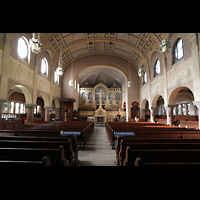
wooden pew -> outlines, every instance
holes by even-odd
[[[180,165],[184,163],[188,164],[189,165],[199,165],[200,167],[200,149],[132,149],[128,146],[126,149],[126,156],[124,161],[123,166],[137,166],[140,164],[140,160],[143,163],[162,163],[167,165],[168,164]]]
[[[64,148],[65,147],[61,146],[57,149],[52,149],[34,148],[0,148],[0,160],[20,161],[41,161],[46,156],[48,156],[52,166],[67,166],[68,164],[67,160],[65,158],[64,152]]]
[[[118,155],[116,152],[116,161],[118,165],[122,166],[126,155],[126,149],[128,146],[133,149],[200,149],[200,140],[187,140],[181,139],[177,140],[177,139],[169,141],[161,140],[158,139],[153,141],[148,141],[139,143],[135,141],[136,142],[125,142],[122,140],[121,139],[120,148]]]
[[[32,161],[16,160],[0,160],[0,167],[34,167],[51,166],[51,162],[48,157],[44,156],[46,157],[43,157],[42,161]]]
[[[60,147],[58,146],[62,145],[64,148],[64,153],[65,157],[69,164],[69,165],[73,165],[73,155],[72,144],[71,140],[65,141],[38,141],[20,140],[0,140],[0,149],[1,147],[16,148],[36,148],[51,149],[55,149]]]
[[[70,164],[76,165],[78,160],[78,151],[77,138],[76,136],[72,136],[54,137],[48,137],[30,136],[0,136],[0,142],[1,140],[0,147],[6,146],[6,142],[4,145],[3,141],[9,142],[10,140],[10,146],[16,147],[20,145],[24,145],[23,147],[28,147],[29,143],[31,148],[36,147],[47,148],[47,147],[51,148],[56,147],[56,148],[61,145],[63,145],[64,146],[66,159],[69,160],[69,164],[72,165]],[[65,147],[66,144],[69,147]],[[16,142],[19,141],[19,143]]]

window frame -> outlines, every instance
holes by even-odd
[[[45,57],[41,59],[40,70],[41,74],[46,77],[48,77],[48,73],[49,67],[48,61]],[[43,60],[46,66],[46,68],[45,72],[42,72],[42,64]]]
[[[20,36],[17,41],[17,55],[19,59],[29,64],[30,62],[30,49],[28,39],[27,41],[26,37],[22,36]],[[25,58],[24,56],[24,58],[20,56],[19,51],[19,40],[22,39],[23,40],[25,44],[27,49],[27,54]]]
[[[147,72],[145,71],[143,76],[142,79],[142,83],[143,85],[147,83]]]
[[[182,38],[178,38],[178,39],[175,45],[174,50],[174,61],[178,61],[182,59],[184,56],[184,43]],[[183,54],[181,58],[178,58],[178,52],[181,51],[182,49],[182,54]],[[178,44],[180,41],[181,39],[182,43],[182,46],[179,50],[178,48]]]
[[[161,69],[160,64],[160,60],[158,59],[156,59],[156,61],[154,65],[154,77],[158,76],[159,74],[160,76],[160,70],[161,72],[160,67]],[[159,73],[157,73],[158,65],[158,61],[159,63]]]

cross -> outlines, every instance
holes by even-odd
[[[106,94],[101,92],[103,91],[101,89],[99,93],[95,93],[98,94],[99,94],[100,107],[102,104],[102,94]]]

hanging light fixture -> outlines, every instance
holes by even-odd
[[[168,49],[171,48],[171,41],[168,39],[163,39],[160,44],[160,50],[162,54],[167,54],[168,53]]]
[[[33,33],[33,35],[32,40],[31,38],[29,42],[30,44],[30,48],[33,53],[38,54],[40,51],[41,53],[41,49],[42,43],[40,41],[40,35],[38,32],[38,38],[35,38],[35,33]]]
[[[141,77],[145,76],[144,75],[144,69],[143,71],[140,67],[138,71],[138,76]]]
[[[59,60],[57,69],[56,70],[59,76],[62,76],[64,72],[62,65],[62,50],[60,50]]]

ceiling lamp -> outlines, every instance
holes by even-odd
[[[38,54],[40,51],[41,53],[41,49],[42,43],[40,41],[40,36],[38,32],[38,38],[35,38],[35,33],[33,33],[33,35],[32,40],[31,38],[29,44],[30,42],[30,48],[33,53]]]
[[[62,76],[64,72],[62,65],[62,52],[60,49],[59,61],[58,66],[56,70],[59,76]]]
[[[144,69],[143,71],[140,67],[138,71],[138,76],[141,77],[145,76],[144,75]]]
[[[167,54],[168,52],[168,48],[171,48],[171,41],[168,39],[163,39],[160,44],[160,50],[162,54]]]
[[[127,84],[129,88],[131,87],[132,83],[132,81],[128,81],[128,84]]]

